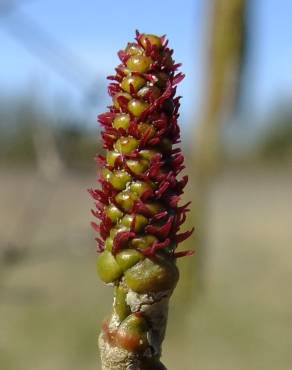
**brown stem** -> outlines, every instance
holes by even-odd
[[[144,317],[147,322],[147,341],[148,345],[142,349],[131,350],[124,348],[117,343],[118,332],[117,331],[122,322],[119,317],[114,311],[111,317],[104,326],[102,332],[99,337],[99,346],[101,357],[102,370],[166,370],[165,366],[159,361],[161,354],[161,345],[164,338],[166,328],[168,312],[168,302],[172,291],[166,291],[153,294],[138,294],[130,290],[127,295],[126,299],[131,311],[129,315],[135,314]]]

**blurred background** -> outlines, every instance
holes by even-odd
[[[289,370],[292,365],[291,224],[292,188],[292,3],[288,0],[197,0],[133,2],[129,1],[0,0],[0,254],[0,370],[62,370],[99,369],[97,334],[103,318],[111,307],[112,291],[100,283],[95,273],[96,258],[94,237],[90,227],[92,202],[86,189],[96,185],[95,153],[102,151],[96,117],[110,102],[106,92],[107,77],[118,63],[116,52],[134,38],[134,31],[167,35],[186,76],[178,91],[182,95],[181,122],[182,139],[190,181],[184,197],[194,203],[186,227],[196,225],[196,233],[183,247],[196,249],[196,256],[179,260],[182,278],[171,302],[169,326],[162,359],[171,370]]]

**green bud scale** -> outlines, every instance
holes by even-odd
[[[176,86],[185,76],[177,70],[181,64],[175,64],[172,57],[173,51],[169,48],[167,38],[137,33],[135,42],[128,44],[126,48],[118,53],[121,63],[116,69],[116,75],[107,77],[111,80],[108,90],[113,102],[108,111],[98,116],[98,120],[103,127],[102,135],[106,156],[98,156],[98,162],[101,167],[101,172],[99,177],[100,189],[91,189],[90,192],[95,201],[96,209],[91,212],[100,222],[91,224],[99,235],[96,240],[100,255],[97,264],[98,273],[102,281],[115,285],[115,294],[112,314],[104,323],[99,342],[103,370],[164,370],[164,365],[160,362],[161,346],[165,332],[169,299],[178,280],[179,276],[176,259],[183,256],[192,255],[192,251],[177,251],[178,244],[190,236],[193,230],[179,234],[180,227],[184,223],[189,204],[180,205],[179,201],[187,181],[187,176],[179,177],[180,172],[184,169],[184,158],[180,148],[173,146],[179,143],[180,133],[178,122],[180,97],[176,97]]]

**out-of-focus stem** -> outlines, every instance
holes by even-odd
[[[197,236],[198,256],[196,260],[197,266],[195,277],[191,278],[193,268],[189,273],[189,281],[197,281],[197,286],[202,287],[205,278],[204,274],[207,251],[207,228],[209,192],[210,187],[220,167],[222,150],[220,137],[223,124],[230,119],[234,111],[238,96],[243,62],[245,54],[246,34],[246,25],[247,0],[212,0],[211,4],[209,21],[210,25],[208,52],[208,65],[206,73],[206,95],[203,107],[201,122],[195,134],[196,144],[192,153],[192,162],[195,170],[193,179],[195,220],[194,221],[198,231]]]

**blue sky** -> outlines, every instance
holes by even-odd
[[[58,104],[61,96],[65,105],[71,107],[71,114],[83,110],[84,92],[89,85],[94,85],[98,90],[105,89],[105,76],[111,73],[118,62],[116,51],[124,47],[127,41],[133,39],[136,27],[143,32],[162,34],[166,33],[170,40],[170,44],[175,50],[175,60],[184,63],[182,68],[187,77],[180,88],[179,93],[183,95],[182,108],[182,117],[186,123],[199,114],[202,92],[205,60],[204,41],[206,26],[206,0],[129,1],[65,0],[23,0],[23,4],[14,11],[0,17],[0,43],[1,47],[0,66],[0,84],[1,94],[13,94],[24,91],[30,86],[36,86],[43,101],[54,107]],[[252,41],[248,73],[249,81],[246,97],[246,109],[252,115],[261,117],[269,113],[270,109],[281,100],[292,96],[292,4],[291,0],[251,0],[254,10],[251,29]],[[47,52],[39,37],[37,28],[27,29],[27,18],[41,26],[61,47],[54,45],[53,55]],[[53,68],[46,63],[52,58],[57,60]],[[90,114],[102,109],[97,103]],[[43,52],[41,59],[34,54],[36,50]],[[58,53],[64,54],[63,46],[66,50],[65,57],[59,58]],[[72,59],[77,67],[72,68]]]

